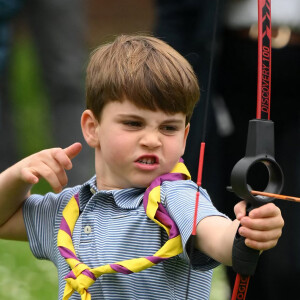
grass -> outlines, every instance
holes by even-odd
[[[57,293],[58,287],[56,271],[54,266],[51,262],[38,260],[34,258],[29,248],[28,243],[7,241],[1,240],[0,243],[0,299],[8,299],[15,300],[13,299],[28,300],[52,300],[57,299]]]
[[[18,133],[19,149],[19,153],[20,158],[40,150],[48,147],[51,143],[51,139],[48,130],[49,119],[47,118],[48,104],[48,100],[45,94],[40,74],[39,67],[31,41],[26,37],[20,37],[17,41],[13,49],[13,62],[10,77],[10,87],[14,108],[16,124],[15,125]],[[0,240],[0,299],[39,300],[52,300],[57,299],[57,276],[55,267],[51,262],[38,260],[34,258],[29,248],[29,243]],[[227,300],[229,293],[223,266],[221,266],[215,269],[213,277],[212,290],[210,300]],[[41,181],[36,187],[35,185],[33,192],[40,193],[44,193],[49,190],[49,186],[45,181]]]
[[[230,290],[226,276],[225,269],[226,268],[222,265],[221,265],[214,269],[213,275],[212,286],[210,300],[226,300],[230,299]]]

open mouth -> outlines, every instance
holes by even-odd
[[[140,157],[136,162],[143,164],[150,165],[157,164],[158,162],[158,158],[154,156],[148,156],[146,157]]]
[[[146,164],[153,164],[157,161],[153,158],[145,158],[147,159],[142,159],[138,160],[139,163]]]

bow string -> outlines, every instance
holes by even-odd
[[[210,57],[208,76],[207,90],[206,99],[204,103],[205,107],[204,110],[204,114],[202,130],[202,140],[200,146],[199,160],[198,165],[197,182],[197,190],[195,198],[195,202],[194,211],[192,231],[190,239],[190,249],[189,256],[190,260],[189,265],[189,269],[187,281],[186,295],[186,299],[188,299],[189,291],[189,287],[191,272],[191,268],[193,256],[194,248],[196,243],[197,225],[198,207],[202,184],[203,171],[204,161],[205,148],[206,144],[205,139],[206,141],[206,130],[208,115],[208,110],[210,98],[211,87],[213,66],[214,64],[214,55],[216,47],[217,25],[218,14],[219,6],[219,0],[216,0],[216,4],[214,18],[214,23],[211,42]]]

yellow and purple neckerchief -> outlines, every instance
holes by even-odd
[[[100,266],[95,268],[91,268],[81,262],[77,257],[72,240],[72,236],[75,225],[80,213],[79,206],[79,198],[77,194],[72,197],[63,211],[63,215],[57,237],[57,244],[61,254],[69,265],[72,270],[65,276],[66,284],[62,300],[67,300],[76,291],[80,294],[82,300],[90,300],[91,296],[88,289],[95,281],[100,276],[107,273],[118,273],[129,274],[141,271],[179,254],[183,251],[180,233],[176,224],[170,217],[167,211],[161,203],[160,198],[160,187],[163,182],[168,181],[190,179],[190,174],[182,160],[179,161],[171,172],[158,177],[152,182],[145,192],[143,199],[143,203],[145,211],[148,217],[164,229],[168,235],[169,239],[156,253],[151,256],[137,258]]]

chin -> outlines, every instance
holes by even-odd
[[[140,174],[136,176],[134,177],[136,178],[132,178],[131,183],[132,183],[131,186],[137,188],[148,188],[150,185],[157,177],[163,175],[161,174],[147,174],[147,176],[144,175],[146,174]]]
[[[132,185],[132,187],[137,188],[145,188],[145,189],[149,187],[151,183],[150,181],[148,184],[144,183],[146,184],[141,183],[137,183]]]
[[[152,182],[156,177],[150,180],[138,181],[133,182],[132,187],[139,188],[148,188]]]

